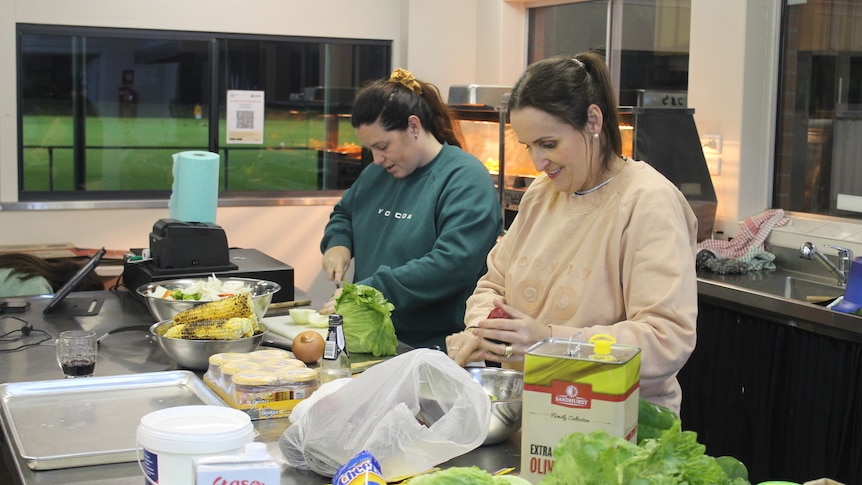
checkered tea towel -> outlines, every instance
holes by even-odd
[[[781,227],[788,223],[789,219],[785,217],[783,209],[771,209],[759,214],[745,219],[741,225],[737,235],[728,241],[708,239],[698,243],[698,249],[705,249],[722,258],[740,258],[746,255],[752,249],[763,249],[763,243],[774,227]]]
[[[706,249],[701,249],[697,255],[696,264],[698,269],[708,269],[717,274],[739,274],[746,273],[750,271],[767,270],[773,270],[777,268],[774,263],[775,255],[757,247],[752,247],[746,254],[739,258],[724,258],[719,256]]]

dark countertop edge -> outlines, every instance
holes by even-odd
[[[698,295],[701,301],[743,312],[782,324],[830,337],[862,344],[862,317],[839,312],[821,306],[780,297],[736,286],[731,283],[713,280],[698,276]]]

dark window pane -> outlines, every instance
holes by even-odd
[[[609,11],[609,0],[593,0],[581,2],[529,9],[528,58],[530,62],[557,55],[571,55],[592,49],[604,55],[612,70],[618,72],[619,105],[630,106],[643,105],[644,92],[678,93],[683,100],[688,86],[688,54],[689,50],[690,0],[666,3],[647,0],[617,2],[613,12]],[[608,24],[617,34],[608,34]],[[608,37],[612,38],[612,45],[608,46]]]
[[[529,9],[529,30],[528,63],[557,55],[572,55],[582,51],[591,50],[605,51],[607,35],[607,17],[608,13],[607,0],[597,0],[586,2],[534,8]]]
[[[220,154],[222,167],[220,182],[222,196],[250,192],[283,196],[285,192],[348,188],[365,163],[348,118],[354,92],[363,82],[389,74],[391,43],[387,41],[308,39],[199,34],[19,25],[21,140],[20,171],[22,175],[21,200],[86,200],[112,197],[161,198],[172,189],[172,154],[187,150],[209,150]],[[265,95],[263,141],[255,144],[226,143],[226,92],[230,90],[262,91]]]
[[[862,50],[851,33],[862,31],[862,2],[834,2],[821,0],[786,5],[782,21],[782,43],[777,122],[773,207],[787,210],[854,218],[862,218],[862,173],[858,161],[862,135]]]

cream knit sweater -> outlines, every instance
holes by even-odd
[[[679,411],[682,396],[676,375],[694,349],[696,338],[697,294],[695,265],[697,220],[685,198],[673,184],[647,163],[627,159],[624,169],[607,185],[592,193],[575,196],[557,191],[544,173],[532,183],[521,201],[518,214],[509,230],[488,255],[488,272],[479,282],[467,304],[466,325],[484,319],[498,298],[550,326],[554,337],[569,337],[579,333],[584,341],[599,333],[611,334],[618,343],[642,348],[640,397]]]

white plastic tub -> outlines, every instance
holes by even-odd
[[[175,407],[152,412],[142,417],[137,430],[137,442],[142,451],[141,468],[149,483],[161,485],[186,485],[194,483],[194,459],[216,455],[229,455],[241,453],[245,445],[254,439],[255,433],[249,416],[242,411],[225,407],[201,405]]]

